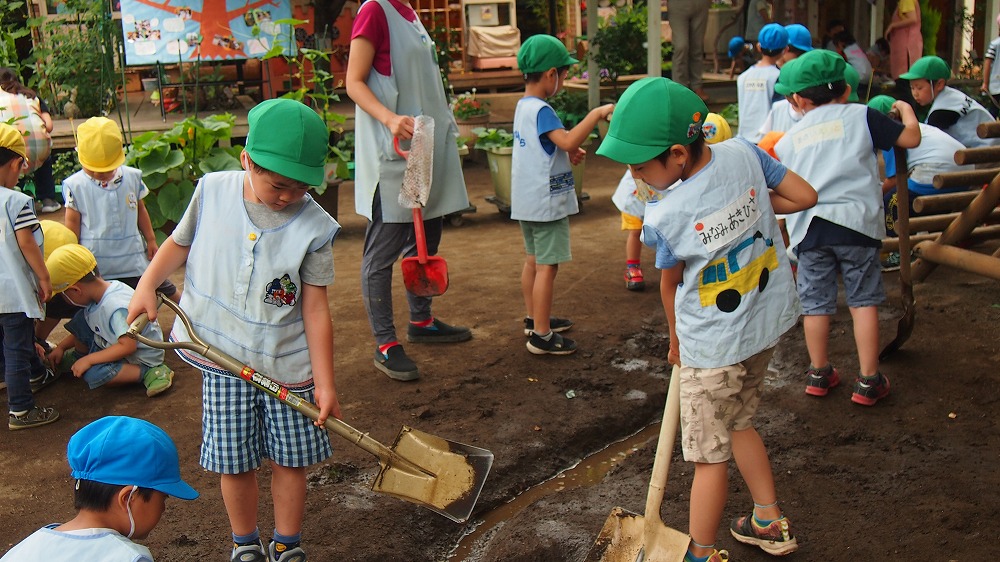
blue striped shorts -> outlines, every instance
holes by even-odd
[[[305,467],[323,461],[333,454],[327,430],[312,425],[312,420],[241,379],[203,372],[203,438],[199,462],[205,469],[222,474],[240,474],[259,468],[265,456],[280,466],[291,467]],[[313,390],[296,393],[307,401],[314,401]]]

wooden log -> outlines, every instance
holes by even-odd
[[[969,236],[976,226],[982,222],[984,218],[992,212],[1000,199],[1000,177],[996,177],[979,194],[960,215],[941,234],[935,242],[946,245],[953,245]],[[935,269],[936,265],[919,258],[913,265],[912,270],[914,282],[922,281]]]
[[[995,225],[991,226],[985,226],[976,228],[964,239],[958,242],[968,241],[973,244],[995,239],[1000,239],[1000,225]],[[899,251],[899,239],[894,237],[884,239],[882,245],[882,251]],[[914,243],[925,241],[933,241],[939,237],[941,233],[930,233],[911,235],[911,239]]]
[[[934,176],[932,182],[933,187],[937,189],[960,187],[978,187],[991,181],[1000,173],[1000,168],[994,168],[972,171],[950,172],[939,174]]]
[[[1000,280],[1000,259],[984,254],[930,241],[918,243],[914,248],[914,253],[922,260],[944,265],[985,276],[993,279]]]
[[[1000,162],[1000,146],[988,146],[990,147],[969,148],[956,151],[954,155],[954,160],[956,164],[963,165],[990,163],[996,163]]]
[[[954,193],[946,193],[916,197],[912,204],[915,211],[919,213],[937,213],[955,211],[963,209],[978,195],[979,190]]]
[[[1000,137],[1000,122],[996,121],[980,123],[977,127],[977,135],[981,138],[996,138]]]
[[[939,232],[943,230],[962,214],[960,212],[943,214],[923,216],[910,219],[911,232],[920,232],[924,231],[935,232]],[[989,214],[982,222],[989,223],[1000,222],[1000,209],[996,209]]]

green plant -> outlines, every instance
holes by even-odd
[[[738,104],[733,103],[727,106],[719,112],[720,116],[724,118],[732,128],[738,127],[739,113]]]
[[[582,92],[561,89],[557,94],[545,100],[553,107],[557,116],[566,128],[569,129],[575,126],[586,116],[589,111],[587,94]]]
[[[242,169],[238,158],[243,146],[223,147],[220,142],[230,140],[235,119],[233,115],[227,113],[199,119],[193,116],[175,124],[170,130],[161,132],[151,131],[135,137],[126,155],[126,164],[140,169],[143,174],[143,180],[150,192],[144,201],[159,242],[168,235],[159,229],[168,222],[178,222],[190,202],[197,180],[209,172]]]
[[[78,162],[75,150],[69,150],[52,154],[52,170],[54,183],[58,185],[63,183],[65,179],[78,171],[82,169]]]
[[[38,77],[38,89],[61,103],[54,104],[55,111],[85,117],[107,114],[116,102],[116,93],[122,79],[116,70],[116,59],[122,48],[122,32],[120,20],[113,20],[107,0],[64,0],[65,13],[56,19],[35,18],[29,19],[29,25],[37,30],[43,39],[37,43],[33,52],[33,58]]]
[[[450,106],[455,118],[459,120],[463,120],[475,117],[489,114],[489,102],[480,100],[476,98],[476,90],[474,87],[470,93],[464,93],[453,97]]]
[[[930,0],[920,0],[921,30],[924,46],[924,55],[937,55],[937,44],[938,32],[943,19],[943,13],[939,10],[930,5]]]
[[[281,56],[288,65],[289,70],[288,79],[293,90],[280,97],[296,100],[311,106],[318,112],[326,125],[329,134],[328,143],[327,163],[335,165],[337,177],[343,179],[350,178],[348,163],[352,159],[336,146],[337,139],[343,131],[343,125],[347,117],[331,110],[331,104],[341,98],[335,93],[334,75],[329,72],[330,64],[329,55],[323,51],[299,46],[295,38],[295,27],[308,22],[292,18],[287,18],[274,21],[279,30],[287,29],[287,34],[281,33],[272,36],[274,46],[263,56],[265,60]],[[325,192],[326,184],[313,187],[318,194]],[[253,36],[259,36],[260,29],[256,24],[253,29]]]
[[[617,9],[614,15],[603,23],[594,36],[591,42],[595,49],[591,49],[589,56],[592,56],[600,68],[607,69],[615,99],[619,96],[618,80],[620,76],[637,73],[643,71],[646,58],[647,13],[645,5],[630,5]]]
[[[472,130],[472,133],[476,135],[477,139],[475,145],[476,148],[485,149],[509,147],[513,147],[513,134],[503,129],[478,127]]]
[[[28,35],[31,30],[24,25],[26,18],[25,2],[21,1],[0,0],[0,66],[10,68],[19,76],[24,76],[22,59],[17,47],[17,42]]]

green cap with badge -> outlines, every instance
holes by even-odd
[[[824,49],[814,49],[785,64],[781,69],[778,81],[775,85],[775,91],[782,95],[788,96],[816,86],[826,85],[845,80],[845,69],[846,63],[842,57],[835,52]]]
[[[539,72],[545,72],[552,68],[558,68],[570,66],[578,63],[578,60],[569,55],[565,45],[558,38],[545,34],[530,36],[521,46],[517,54],[517,62],[519,70],[524,74]]]
[[[654,77],[647,77],[632,84],[624,93],[618,103],[606,137],[599,146],[597,154],[625,164],[637,164],[649,161],[658,156],[674,145],[689,145],[701,136],[702,126],[709,111],[704,101],[691,90],[669,79]]]
[[[935,56],[924,56],[913,63],[908,71],[899,77],[907,80],[922,79],[932,80],[949,79],[951,75],[951,70],[947,63],[939,57]]]

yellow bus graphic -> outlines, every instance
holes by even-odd
[[[703,307],[714,305],[724,312],[733,312],[739,305],[743,296],[755,288],[762,292],[768,283],[770,272],[778,267],[777,253],[772,239],[764,237],[760,231],[756,231],[752,236],[743,241],[730,251],[727,256],[711,262],[703,269],[700,277],[699,290],[700,302]],[[742,267],[738,264],[738,254],[743,250],[753,245],[757,239],[761,239],[766,247],[765,252]]]

